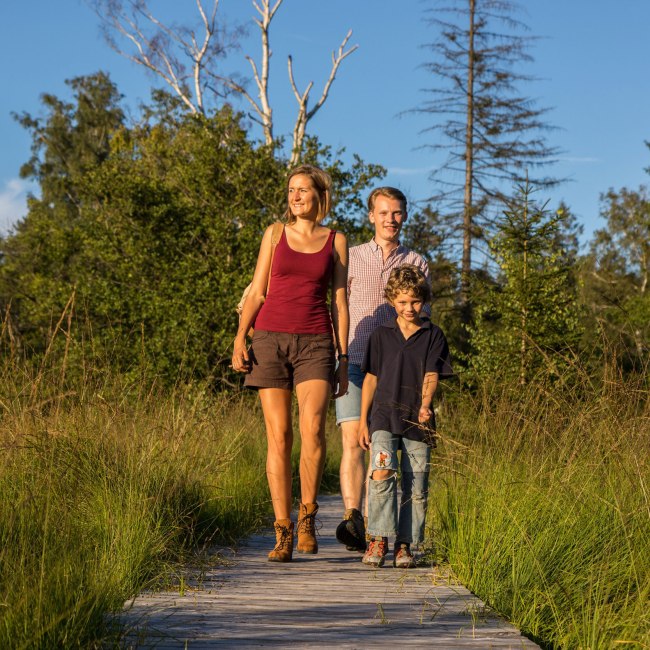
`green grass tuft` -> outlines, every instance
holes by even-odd
[[[434,460],[434,506],[429,510],[438,545],[461,581],[490,605],[509,618],[528,635],[550,647],[571,648],[650,647],[650,406],[644,377],[637,381],[592,383],[561,390],[538,383],[521,388],[496,384],[481,389],[476,396],[458,396],[441,419],[443,441]]]

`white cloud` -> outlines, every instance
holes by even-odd
[[[6,182],[4,186],[0,191],[0,234],[6,234],[10,229],[20,218],[24,217],[27,211],[27,193],[33,184],[21,179],[15,178]]]
[[[602,162],[600,158],[594,157],[579,157],[565,156],[561,156],[557,159],[562,162],[581,163],[598,163]]]
[[[426,167],[413,168],[395,167],[390,167],[386,170],[389,174],[398,175],[416,175],[420,174],[429,173],[435,169],[435,167],[428,166]]]

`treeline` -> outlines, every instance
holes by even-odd
[[[77,361],[129,371],[144,366],[152,373],[172,380],[180,373],[228,383],[229,348],[236,325],[234,307],[251,277],[263,229],[284,212],[286,162],[276,155],[272,147],[255,143],[249,138],[240,116],[226,106],[209,117],[192,115],[182,110],[179,100],[161,92],[155,93],[151,105],[144,107],[140,123],[128,126],[117,89],[104,73],[69,80],[74,98],[70,104],[50,95],[43,96],[45,115],[40,119],[24,114],[17,118],[33,135],[32,159],[21,168],[21,176],[37,181],[41,196],[29,198],[28,214],[1,243],[0,293],[3,309],[3,342],[9,354],[32,358],[66,354],[68,369]],[[350,230],[346,214],[359,211],[368,185],[384,171],[359,159],[347,168],[329,149],[308,138],[302,158],[328,168],[336,183],[337,204],[332,217],[339,228]]]
[[[32,155],[20,174],[39,183],[40,195],[30,197],[27,216],[0,243],[0,291],[3,352],[23,359],[64,358],[70,373],[77,367],[110,367],[124,373],[145,369],[169,380],[183,376],[209,379],[217,389],[230,386],[229,349],[236,323],[233,309],[251,276],[263,228],[285,211],[284,179],[288,161],[278,154],[279,148],[253,141],[241,116],[226,105],[210,116],[188,114],[179,99],[157,90],[136,124],[128,124],[117,88],[104,73],[69,80],[73,98],[69,103],[50,95],[43,95],[44,116],[16,116],[32,137]],[[472,271],[469,300],[461,299],[460,261],[447,252],[441,214],[432,206],[410,214],[404,242],[428,256],[434,290],[433,314],[449,334],[463,379],[472,382],[499,374],[527,384],[538,372],[550,378],[563,376],[578,355],[598,366],[605,354],[630,372],[645,361],[650,334],[650,300],[647,287],[650,264],[650,200],[645,189],[610,191],[601,200],[607,227],[596,232],[585,254],[578,248],[579,227],[568,206],[548,210],[540,193],[526,183],[514,186],[511,197],[500,200],[493,225],[479,232],[489,252],[482,265]],[[384,170],[355,156],[351,165],[314,138],[306,138],[301,160],[323,166],[334,176],[335,204],[330,223],[346,231],[353,244],[368,237],[363,200],[371,186],[381,181]]]

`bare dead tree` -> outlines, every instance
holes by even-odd
[[[431,98],[412,111],[433,116],[432,124],[423,131],[436,133],[435,142],[426,146],[438,151],[447,151],[447,160],[430,176],[437,190],[430,200],[442,206],[445,212],[454,218],[462,243],[460,300],[463,306],[469,306],[473,250],[482,233],[492,226],[487,210],[496,200],[502,201],[513,184],[523,184],[536,169],[544,169],[554,163],[559,150],[545,141],[544,133],[554,128],[546,122],[547,108],[537,107],[535,101],[520,93],[519,86],[533,79],[518,69],[532,59],[526,50],[534,39],[526,34],[527,26],[515,18],[519,6],[509,0],[438,0],[428,12],[427,21],[437,33],[437,40],[427,46],[434,53],[434,59],[422,66],[433,75],[434,86],[426,91]],[[529,178],[537,188],[552,187],[563,180],[547,175]]]
[[[250,65],[257,92],[256,96],[233,76],[221,74],[216,61],[224,57],[235,45],[239,36],[238,32],[229,33],[224,29],[219,29],[217,18],[219,0],[213,0],[209,12],[204,5],[205,0],[196,0],[200,21],[200,33],[193,28],[168,26],[152,13],[146,0],[88,0],[100,18],[108,44],[121,55],[149,70],[164,81],[192,113],[205,115],[208,110],[207,92],[219,98],[228,90],[242,97],[252,106],[251,119],[260,125],[265,143],[271,147],[274,143],[273,108],[269,100],[270,61],[272,54],[270,43],[270,25],[283,0],[252,0],[258,16],[253,19],[259,29],[262,49],[260,63],[247,54],[246,59]],[[358,45],[347,46],[353,31],[349,30],[337,51],[332,52],[332,66],[318,101],[309,109],[309,100],[314,83],[310,81],[302,94],[298,89],[294,77],[292,56],[288,57],[289,81],[298,105],[292,138],[290,165],[296,164],[300,157],[308,124],[325,103],[342,61],[357,49]],[[124,41],[126,47],[119,45],[118,40]]]
[[[187,27],[176,27],[165,24],[150,11],[146,0],[89,0],[100,19],[107,42],[116,52],[135,63],[144,67],[163,80],[193,114],[206,114],[206,90],[219,95],[221,90],[213,84],[215,80],[223,82],[215,72],[217,59],[222,58],[234,45],[238,36],[219,29],[217,22],[218,0],[213,0],[211,9],[207,12],[202,0],[196,0],[200,21],[200,30]]]
[[[309,95],[314,84],[310,81],[302,95],[298,90],[294,79],[292,57],[288,56],[288,72],[291,85],[298,104],[298,112],[293,132],[292,151],[290,165],[296,164],[300,156],[308,122],[312,119],[326,101],[332,84],[342,61],[357,49],[359,45],[353,45],[349,49],[345,49],[353,31],[349,30],[339,47],[337,52],[332,52],[332,67],[328,78],[325,84],[320,98],[312,108],[308,109]]]
[[[261,6],[254,0],[253,5],[261,17],[253,20],[259,28],[262,42],[262,55],[261,68],[259,69],[253,58],[247,54],[246,58],[251,66],[254,78],[258,91],[259,102],[248,92],[244,85],[237,82],[232,78],[227,81],[228,86],[247,100],[251,105],[257,116],[251,115],[252,119],[261,125],[266,145],[272,145],[274,141],[273,128],[273,111],[269,101],[269,76],[271,52],[269,41],[269,31],[271,22],[276,12],[283,0],[277,0],[271,8],[270,0],[261,0]]]

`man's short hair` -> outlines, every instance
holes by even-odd
[[[367,204],[369,213],[370,212],[374,211],[375,200],[377,196],[384,196],[388,198],[397,200],[401,202],[405,211],[407,208],[407,199],[403,192],[395,187],[387,186],[374,188],[368,198]]]
[[[421,300],[424,303],[428,303],[431,298],[431,290],[425,274],[416,266],[409,264],[404,264],[392,270],[385,288],[384,295],[387,300],[392,303],[396,296],[401,292],[410,293]]]

